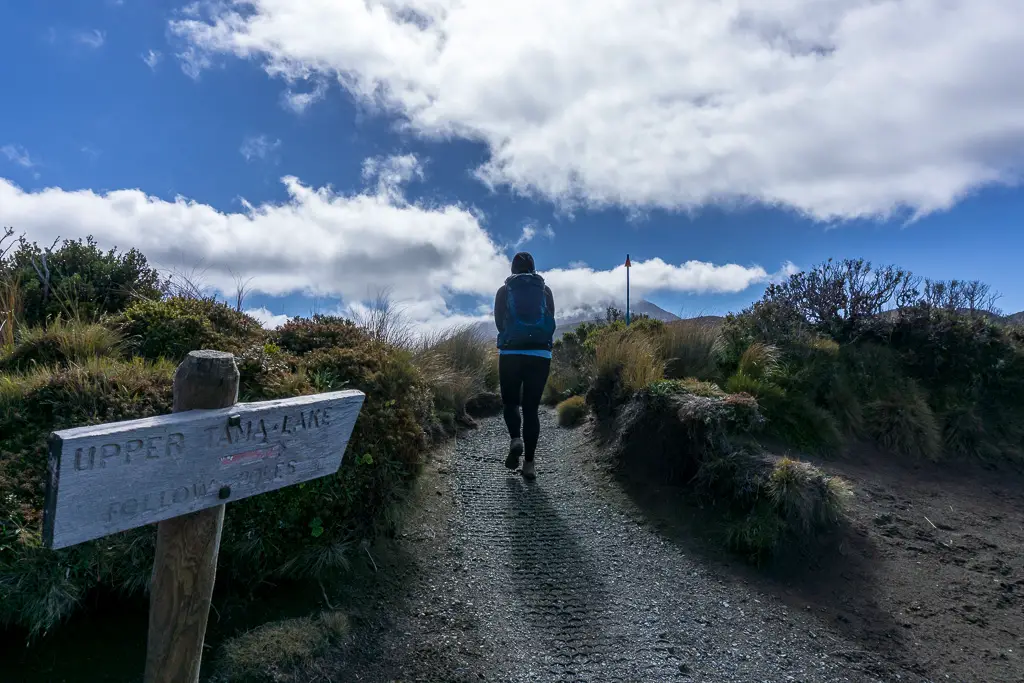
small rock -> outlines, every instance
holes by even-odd
[[[689,674],[691,670],[688,664],[686,663],[681,663],[679,666],[679,671],[684,674]]]

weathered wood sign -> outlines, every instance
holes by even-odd
[[[44,544],[51,548],[61,548],[335,473],[338,469],[365,397],[360,391],[346,391],[239,405],[215,410],[192,410],[163,416],[53,432],[50,445],[50,469],[44,519]]]

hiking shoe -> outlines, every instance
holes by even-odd
[[[522,467],[522,475],[525,479],[532,480],[536,477],[535,463],[532,459],[528,461],[525,461]]]
[[[520,459],[524,451],[524,443],[522,438],[516,438],[511,441],[508,457],[507,455],[505,463],[506,468],[513,470],[517,469],[519,467]]]

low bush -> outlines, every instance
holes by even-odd
[[[232,317],[216,322],[201,317],[202,309],[221,314],[222,309],[182,307],[143,308],[148,314],[127,319],[157,321],[159,330],[173,332],[172,311],[198,322],[196,328],[217,335],[233,320],[241,325],[238,357],[242,398],[252,400],[348,388],[362,390],[367,396],[340,469],[335,475],[238,501],[227,507],[218,573],[226,583],[251,587],[270,577],[319,578],[344,570],[364,539],[393,530],[397,505],[421,465],[426,441],[424,423],[433,412],[430,389],[408,351],[367,340],[345,347],[321,347],[313,341],[330,338],[337,329],[337,321],[299,321],[292,327],[303,331],[301,344],[292,333],[292,352],[264,336],[249,335],[244,318]],[[99,587],[129,594],[144,591],[151,571],[154,530],[149,526],[54,552],[41,548],[41,518],[47,461],[46,438],[52,430],[170,413],[174,363],[166,360],[95,358],[63,367],[35,365],[25,373],[0,375],[0,622],[41,634],[69,615],[86,596]],[[348,340],[355,341],[360,333],[346,330]]]
[[[585,418],[587,414],[587,407],[584,397],[576,396],[560,402],[556,409],[557,412],[558,424],[564,427],[574,427],[581,423]]]
[[[16,624],[36,633],[45,631],[70,614],[90,590],[102,585],[127,593],[144,590],[152,567],[153,530],[139,529],[59,551],[48,551],[41,547],[41,525],[47,463],[47,436],[53,430],[170,413],[173,365],[162,361],[154,363],[138,360],[123,362],[106,359],[95,359],[65,368],[38,367],[23,375],[0,375],[0,624]]]
[[[109,320],[107,324],[122,333],[131,351],[139,356],[154,360],[162,357],[178,363],[191,351],[199,349],[213,349],[239,354],[252,345],[265,340],[265,333],[258,321],[223,304],[212,300],[177,297],[167,299],[138,301],[130,306],[121,314]]]
[[[769,560],[783,550],[808,546],[840,522],[851,492],[842,480],[828,476],[809,464],[762,453],[755,440],[764,423],[755,399],[747,394],[727,394],[713,384],[691,381],[660,381],[635,394],[616,417],[616,440],[613,446],[620,465],[630,473],[687,486],[699,497],[715,501],[722,511],[726,545],[758,564]]]
[[[695,478],[698,495],[716,501],[728,501],[723,527],[726,545],[752,562],[762,565],[782,553],[789,553],[807,548],[842,522],[852,494],[849,485],[840,478],[827,475],[815,466],[789,458],[780,458],[750,450],[740,450],[720,454],[705,461]]]
[[[542,403],[549,406],[554,406],[572,397],[585,395],[590,386],[591,379],[588,374],[584,374],[575,368],[553,362],[542,397]]]

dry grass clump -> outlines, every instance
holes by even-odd
[[[559,425],[565,427],[574,427],[581,423],[585,418],[587,414],[587,406],[584,397],[580,396],[576,396],[565,400],[558,404],[556,410]]]
[[[338,642],[349,632],[349,621],[347,615],[338,611],[326,611],[315,617],[302,617],[266,624],[225,642],[221,647],[217,668],[217,678],[225,683],[277,683],[281,681],[298,681],[293,676],[300,669],[311,664],[333,644]]]
[[[665,376],[670,379],[697,378],[703,380],[714,379],[718,374],[718,361],[722,347],[721,331],[717,327],[690,321],[680,321],[667,324],[660,336],[661,353],[665,361]]]
[[[624,331],[610,333],[603,337],[596,347],[596,373],[599,378],[608,378],[615,377],[625,390],[636,392],[663,378],[664,365],[656,342],[647,334]]]
[[[65,365],[72,363],[80,363],[99,358],[119,358],[123,355],[124,345],[122,336],[117,332],[101,325],[74,320],[66,321],[58,318],[44,328],[20,328],[15,343],[9,354],[0,359],[0,372],[24,371],[34,366]]]
[[[460,415],[464,413],[466,402],[482,392],[495,389],[498,384],[497,352],[490,341],[481,337],[472,325],[451,327],[420,340],[412,359],[434,392],[436,409],[441,413]]]

